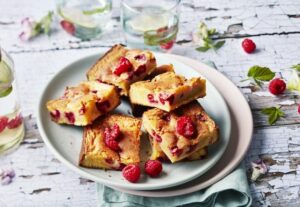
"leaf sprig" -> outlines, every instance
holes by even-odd
[[[257,84],[255,85],[261,86],[262,82],[264,81],[268,81],[272,80],[275,76],[275,72],[271,71],[272,70],[266,67],[263,67],[256,65],[254,66],[253,66],[249,69],[248,74],[247,73],[248,78],[242,81],[251,80],[252,80]]]
[[[272,125],[277,122],[278,119],[285,116],[285,113],[279,108],[281,107],[268,107],[270,108],[265,108],[261,110],[262,113],[266,115],[268,115],[268,122],[271,126]]]
[[[218,50],[220,48],[225,44],[225,40],[223,40],[215,42],[212,38],[213,35],[217,34],[216,30],[215,28],[209,29],[206,25],[205,23],[201,22],[199,25],[198,32],[196,33],[197,37],[201,39],[203,43],[202,46],[196,48],[197,51],[201,52],[205,52],[209,50],[210,49]]]

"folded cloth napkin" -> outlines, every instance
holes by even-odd
[[[105,186],[101,184],[97,184],[97,188],[98,206],[101,207],[170,207],[200,207],[198,206],[209,207],[213,206],[218,207],[247,207],[251,205],[252,201],[248,185],[246,174],[243,165],[240,165],[232,172],[224,178],[211,186],[205,189],[192,193],[180,196],[172,197],[161,198],[145,197],[132,195],[115,190],[109,187]]]

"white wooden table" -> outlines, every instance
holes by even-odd
[[[269,67],[275,71],[284,71],[294,64],[300,63],[300,0],[230,0],[226,1],[218,0],[209,1],[201,0],[188,1],[184,0],[182,6],[180,32],[174,53],[183,55],[203,61],[209,60],[214,61],[219,71],[223,73],[233,81],[246,96],[253,111],[255,127],[252,145],[245,159],[248,166],[253,159],[261,158],[270,166],[270,170],[259,182],[251,183],[251,189],[254,200],[253,206],[300,206],[300,167],[300,117],[297,113],[297,105],[300,101],[299,94],[286,94],[279,98],[272,96],[265,90],[253,92],[248,85],[240,82],[246,75],[248,68],[256,64]],[[5,186],[0,186],[0,206],[96,206],[95,183],[81,177],[64,166],[53,156],[45,146],[37,130],[35,114],[39,94],[46,83],[62,66],[78,58],[124,41],[119,23],[119,1],[114,1],[113,19],[110,30],[99,39],[91,41],[81,41],[68,35],[57,26],[50,37],[42,36],[28,43],[22,43],[17,38],[20,28],[20,20],[27,16],[39,18],[54,8],[54,1],[26,0],[28,1],[12,0],[6,1],[0,0],[0,45],[12,54],[15,62],[23,112],[26,123],[26,136],[19,149],[10,155],[0,157],[0,167],[11,166],[16,170],[17,175],[12,184]],[[216,53],[211,51],[204,53],[200,53],[194,50],[191,41],[191,34],[199,21],[205,21],[209,27],[217,28],[220,33],[216,39],[226,39],[226,44]],[[286,112],[286,117],[270,127],[266,122],[266,118],[258,111],[262,108],[279,104]],[[257,44],[258,52],[249,56],[243,52],[240,45],[243,37],[251,37]]]

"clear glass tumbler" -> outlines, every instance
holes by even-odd
[[[91,39],[99,36],[105,29],[111,17],[112,4],[112,0],[56,0],[57,12],[59,16],[61,26],[64,30],[70,34],[75,36],[81,39]]]
[[[0,154],[5,151],[19,144],[22,140],[24,136],[24,125],[22,117],[20,111],[20,105],[17,94],[16,81],[14,77],[14,65],[12,60],[10,56],[0,47]]]
[[[176,41],[176,37],[178,32],[179,14],[179,6],[180,0],[122,0],[121,5],[121,21],[122,25],[125,35],[127,46],[134,48],[138,48],[156,50],[160,50],[167,51],[171,49]]]

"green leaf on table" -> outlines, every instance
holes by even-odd
[[[296,69],[294,70],[300,71],[300,64],[296,64],[298,65],[294,65],[290,68]]]
[[[250,68],[248,72],[248,77],[253,79],[256,84],[260,86],[262,81],[268,81],[272,80],[275,76],[275,73],[270,70],[270,69],[266,67],[263,67],[256,65]]]
[[[267,115],[268,115],[268,122],[271,126],[272,125],[277,122],[278,119],[285,116],[284,112],[279,108],[281,107],[268,107],[270,108],[265,108],[260,111],[264,114]]]
[[[53,12],[51,11],[49,12],[48,13],[48,14],[41,19],[40,24],[41,24],[45,34],[49,34],[50,30],[53,17]]]
[[[196,48],[197,51],[201,52],[205,52],[209,50],[211,48],[207,46],[204,46]]]
[[[225,40],[221,40],[223,41],[218,41],[215,45],[214,43],[214,48],[217,49],[221,48],[225,43]]]

